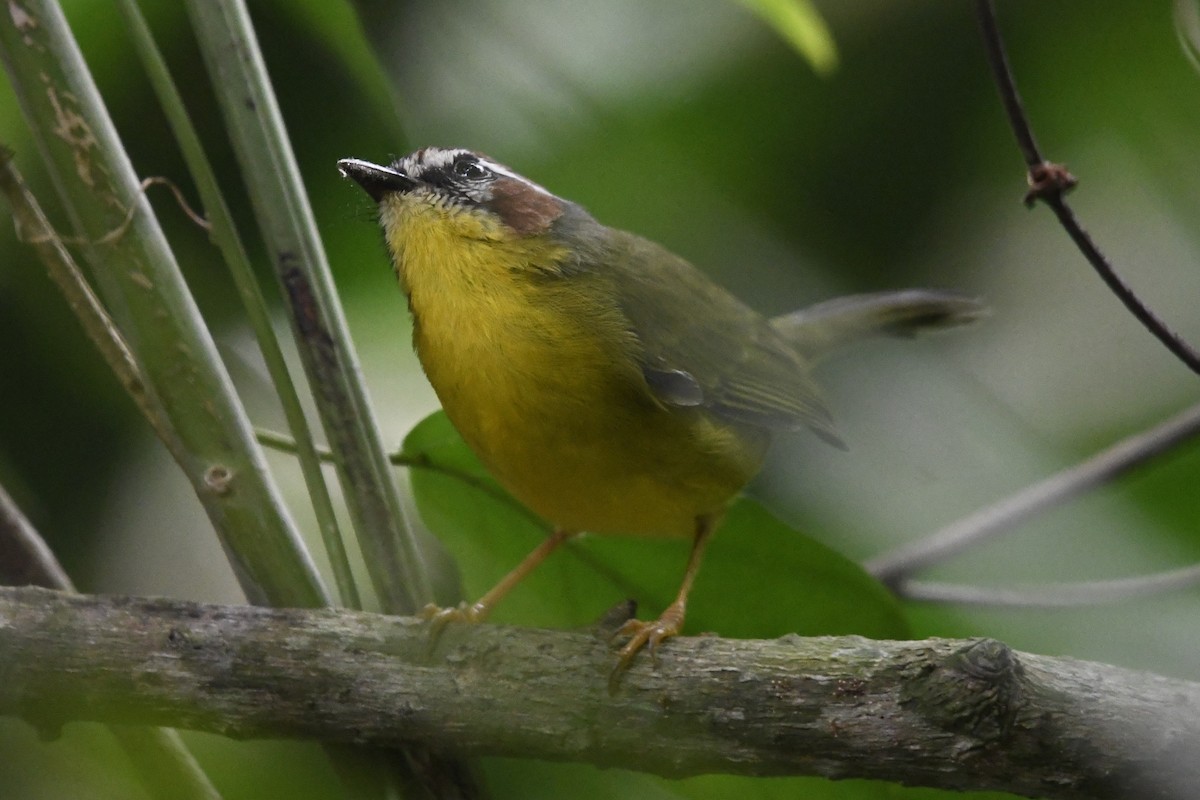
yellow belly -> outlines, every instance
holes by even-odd
[[[651,395],[636,360],[639,348],[601,270],[564,276],[556,270],[570,258],[559,246],[535,239],[503,237],[496,231],[457,232],[437,215],[454,211],[402,205],[390,208],[389,242],[398,254],[397,269],[414,315],[414,342],[426,372],[450,420],[499,482],[515,497],[548,522],[564,530],[645,535],[691,536],[698,516],[718,514],[761,465],[767,435],[728,427],[701,408],[667,408]]]
[[[419,315],[416,342],[420,358],[450,420],[500,483],[524,505],[556,527],[576,531],[641,535],[686,536],[693,534],[698,516],[718,514],[760,467],[767,437],[731,428],[701,409],[666,407],[650,394],[639,368],[602,320],[569,325],[560,310],[543,306],[528,309],[515,328],[495,331],[496,316],[456,315],[453,323],[425,313]],[[471,320],[487,319],[488,332],[473,329]],[[553,338],[535,332],[556,330]]]
[[[758,468],[762,454],[700,413],[645,407],[632,412],[602,405],[540,403],[520,414],[491,403],[479,403],[461,396],[446,403],[447,414],[498,481],[520,501],[556,527],[569,530],[638,535],[687,536],[693,534],[697,517],[718,514]]]

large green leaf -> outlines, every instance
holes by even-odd
[[[809,635],[854,633],[881,638],[905,637],[908,629],[892,596],[856,564],[801,533],[789,528],[752,500],[736,501],[712,542],[689,604],[688,633],[710,631],[733,637],[773,637],[793,632]],[[440,411],[421,421],[404,440],[403,455],[413,465],[412,486],[424,521],[458,560],[468,598],[482,594],[542,540],[548,527],[504,493],[475,458]],[[682,576],[690,544],[687,540],[592,536],[575,541],[546,561],[497,608],[496,620],[559,627],[585,625],[624,599],[637,599],[646,617],[659,613],[672,599]]]

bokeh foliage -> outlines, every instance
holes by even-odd
[[[653,237],[685,256],[766,313],[777,313],[842,292],[924,285],[955,287],[988,298],[994,316],[975,330],[937,340],[866,345],[822,372],[851,452],[834,453],[809,436],[783,441],[737,517],[762,534],[718,538],[697,588],[691,630],[743,636],[850,631],[872,635],[993,635],[1026,649],[1105,660],[1196,679],[1197,601],[1194,592],[1108,607],[1046,613],[897,606],[842,558],[864,559],[1013,490],[1193,401],[1193,379],[1129,319],[1089,272],[1047,215],[1020,208],[1022,169],[984,64],[969,3],[819,3],[838,45],[839,68],[819,76],[753,14],[735,2],[558,4],[543,0],[500,2],[255,0],[252,11],[380,413],[396,446],[436,404],[410,353],[408,323],[366,201],[333,170],[341,156],[383,159],[423,144],[466,145],[489,153],[613,224]],[[94,354],[39,266],[8,225],[0,227],[0,478],[26,509],[84,591],[145,592],[234,601],[240,599],[198,506]],[[1200,127],[1200,80],[1176,42],[1170,5],[1075,0],[1048,5],[1006,1],[1000,11],[1017,77],[1044,148],[1083,179],[1073,200],[1084,221],[1134,285],[1186,338],[1200,342],[1198,246],[1200,184],[1193,163]],[[1124,575],[1186,563],[1200,556],[1196,518],[1200,452],[1193,446],[1164,464],[1026,526],[1012,537],[937,570],[937,577],[998,585]],[[501,620],[533,624],[583,624],[631,590],[653,614],[674,591],[687,549],[683,543],[585,540],[501,607]],[[486,767],[497,796],[577,796],[923,798],[937,794],[876,784],[707,777],[678,782],[575,766],[496,761]],[[113,6],[99,0],[74,0],[65,8],[138,171],[170,178],[195,195]],[[44,745],[25,724],[0,719],[0,795],[14,798],[139,796],[112,745],[93,726],[69,726],[64,741]],[[180,261],[258,422],[279,425],[226,275],[205,238],[163,194],[151,194]],[[228,797],[333,796],[337,785],[313,746],[187,737]],[[181,5],[151,0],[142,3],[214,159],[253,256],[263,259],[244,194]],[[503,528],[493,542],[447,541],[471,594],[537,541],[533,528],[511,540]],[[13,146],[40,197],[53,196],[6,83],[0,81],[0,140]],[[862,601],[814,593],[804,569],[827,563]],[[504,512],[484,516],[468,488],[459,504],[491,526]],[[416,488],[446,490],[450,479],[422,472]],[[291,504],[303,514],[302,488],[295,478]],[[775,517],[808,536],[790,540]],[[275,457],[284,476],[295,472],[287,457]]]

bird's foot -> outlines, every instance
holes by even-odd
[[[648,645],[651,658],[656,658],[656,651],[662,641],[681,632],[684,620],[684,608],[681,604],[672,603],[657,620],[645,621],[634,619],[627,620],[613,635],[613,640],[629,637],[618,653],[618,658],[610,679],[610,685],[614,686],[624,672],[632,663],[637,654]]]
[[[435,637],[449,624],[453,622],[461,622],[475,624],[483,621],[489,609],[480,603],[468,604],[464,602],[457,606],[443,608],[431,603],[427,605],[418,612],[417,617],[428,622]]]

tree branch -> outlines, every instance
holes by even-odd
[[[581,761],[676,776],[718,771],[755,775],[819,775],[834,778],[868,778],[955,789],[999,790],[1047,798],[1179,798],[1200,790],[1200,685],[1088,662],[1019,653],[994,640],[882,642],[855,637],[787,638],[771,641],[680,638],[663,646],[657,665],[646,657],[633,664],[612,696],[606,686],[613,658],[606,629],[586,633],[454,624],[432,643],[426,626],[414,620],[353,612],[203,605],[169,600],[75,596],[33,588],[0,590],[0,714],[21,716],[49,734],[75,719],[185,727],[237,737],[307,738],[384,747],[417,744],[460,755],[498,755]]]
[[[986,56],[1019,147],[1028,168],[1027,178],[1030,188],[1025,197],[1026,204],[1031,206],[1039,199],[1052,209],[1060,224],[1099,276],[1130,312],[1173,354],[1194,372],[1200,373],[1200,354],[1152,312],[1117,272],[1082,226],[1063,196],[1077,184],[1077,179],[1062,166],[1045,160],[1037,144],[1023,107],[1007,57],[996,16],[993,0],[976,0],[976,10],[984,40]]]

